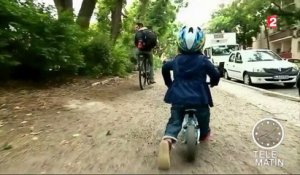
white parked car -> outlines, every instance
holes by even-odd
[[[244,83],[249,85],[254,84],[267,84],[284,83],[284,86],[289,87],[293,87],[296,83],[296,79],[299,69],[296,64],[285,61],[279,56],[270,50],[262,49],[255,49],[253,50],[241,50],[232,52],[225,64],[224,69],[225,67],[224,78],[229,79],[234,78],[232,79],[242,80]]]

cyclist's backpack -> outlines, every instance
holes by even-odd
[[[152,49],[156,46],[157,42],[157,37],[155,33],[151,30],[150,29],[146,29],[139,32],[142,32],[141,38],[140,38],[143,42],[141,46],[139,46],[139,49],[148,49],[146,50]]]

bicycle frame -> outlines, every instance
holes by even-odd
[[[136,61],[138,61],[139,73],[139,79],[140,89],[143,90],[144,90],[146,84],[150,85],[150,81],[149,76],[150,78],[150,73],[149,58],[143,54],[139,54],[138,56],[138,60]]]

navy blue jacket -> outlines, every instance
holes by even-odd
[[[215,69],[214,65],[210,62],[206,56],[199,54],[189,54],[191,55],[184,54],[179,54],[171,61],[165,63],[162,68],[162,73],[165,83],[168,88],[164,100],[167,103],[177,105],[208,105],[211,107],[213,106],[213,102],[210,90],[209,85],[206,81],[207,74],[210,78],[211,87],[218,85],[220,78],[219,72]],[[171,75],[171,69],[173,72],[173,76],[174,80],[172,82]]]

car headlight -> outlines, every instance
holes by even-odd
[[[299,67],[297,66],[295,66],[291,69],[294,71],[299,71]]]
[[[253,72],[265,72],[264,69],[260,68],[253,68]]]

